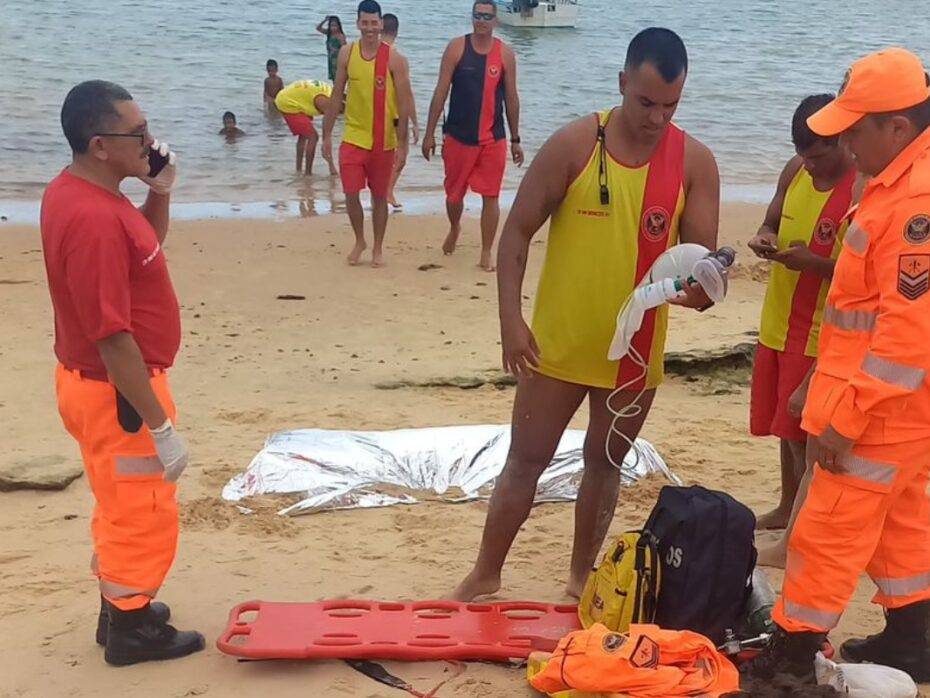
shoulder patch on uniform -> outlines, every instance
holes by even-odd
[[[905,225],[904,232],[904,237],[907,242],[913,245],[920,245],[926,242],[930,237],[930,217],[926,214],[919,214],[910,218]]]
[[[652,669],[659,665],[660,659],[660,649],[658,643],[643,634],[639,639],[630,657],[630,664],[636,668],[645,668]]]
[[[624,635],[617,633],[610,633],[604,636],[602,643],[603,650],[608,653],[616,652],[626,644],[628,638]]]
[[[908,255],[901,255],[899,259],[898,288],[900,294],[909,300],[916,300],[925,294],[930,290],[930,254],[912,254]]]

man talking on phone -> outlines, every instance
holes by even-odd
[[[180,345],[180,310],[162,248],[169,226],[169,201],[176,174],[174,153],[151,137],[144,113],[123,87],[97,80],[80,83],[67,94],[61,112],[62,128],[74,155],[71,163],[46,188],[41,207],[41,235],[55,321],[56,389],[61,419],[80,447],[87,476],[96,501],[91,526],[94,550],[91,566],[99,581],[101,604],[96,639],[105,649],[105,660],[114,666],[181,657],[205,648],[201,633],[179,631],[167,623],[171,611],[165,604],[153,602],[174,560],[178,535],[177,482],[188,462],[187,444],[175,428],[176,410],[166,376]],[[137,177],[150,187],[145,203],[138,208],[119,190],[123,179]]]

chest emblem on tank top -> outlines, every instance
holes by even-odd
[[[375,88],[378,90],[385,90],[385,80],[384,76],[378,75],[375,80]]]
[[[500,75],[500,70],[499,65],[493,64],[488,67],[488,75],[492,78],[496,78]]]
[[[669,232],[670,218],[668,211],[664,207],[658,206],[653,206],[645,211],[642,216],[641,227],[642,234],[651,241],[657,242],[664,238]]]
[[[815,241],[820,245],[827,245],[835,240],[836,230],[836,224],[831,219],[825,218],[819,221],[816,227],[814,234]]]

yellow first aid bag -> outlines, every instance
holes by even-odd
[[[647,532],[630,531],[625,533],[607,550],[600,565],[592,571],[588,579],[578,607],[579,618],[585,630],[597,622],[613,631],[623,633],[628,631],[631,623],[653,623],[660,586],[660,567],[655,538]]]

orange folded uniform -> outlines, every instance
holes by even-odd
[[[598,623],[588,629],[571,633],[562,639],[545,668],[529,681],[538,692],[551,693],[573,689],[589,692],[624,693],[633,696],[704,696],[714,698],[740,689],[738,670],[702,635],[689,631],[668,631],[653,625],[631,625],[628,634],[614,633]]]

